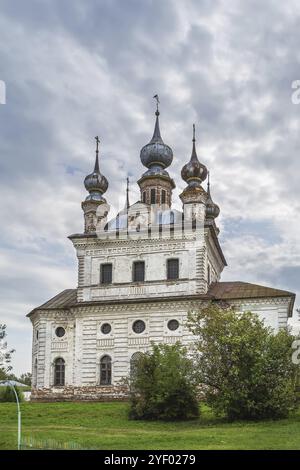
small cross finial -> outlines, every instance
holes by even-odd
[[[156,111],[158,114],[159,110],[159,103],[160,103],[158,94],[154,95],[153,97],[156,101],[157,110]]]
[[[96,152],[98,155],[99,150],[99,146],[100,140],[98,136],[95,137],[96,143]]]
[[[193,124],[193,142],[195,142],[195,124]]]
[[[129,195],[129,177],[127,177],[127,181],[126,196],[126,208],[128,211],[129,206],[130,208]]]
[[[209,192],[210,186],[210,172],[209,171],[207,173],[208,177],[207,186]]]
[[[95,172],[99,172],[99,162],[98,158],[99,150],[99,146],[100,140],[98,136],[95,137],[96,143],[96,157],[94,170]]]

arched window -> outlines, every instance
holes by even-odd
[[[130,377],[132,377],[134,375],[138,361],[141,358],[142,354],[141,352],[136,352],[131,356],[130,363]]]
[[[160,212],[159,211],[158,216],[159,232],[162,232],[163,215],[163,214],[164,213]]]
[[[54,385],[57,386],[64,386],[65,384],[65,363],[64,359],[60,358],[59,358],[55,360],[54,367]]]
[[[107,355],[106,355],[101,358],[100,363],[100,385],[111,385],[112,366],[111,363],[111,357]]]
[[[151,200],[151,204],[155,204],[156,202],[156,192],[155,188],[151,188],[150,195]]]
[[[173,236],[174,232],[174,222],[175,220],[174,213],[172,210],[170,213],[170,235]]]

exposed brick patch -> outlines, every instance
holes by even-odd
[[[31,401],[57,402],[72,401],[124,401],[128,400],[128,388],[125,386],[88,386],[80,387],[66,386],[64,387],[57,387],[33,389],[31,395]]]

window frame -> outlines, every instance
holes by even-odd
[[[145,333],[146,333],[147,329],[147,325],[145,321],[139,318],[135,320],[134,320],[131,327],[132,328],[132,332],[136,335],[141,335]],[[135,331],[134,327],[135,327],[136,324],[139,323],[139,322],[143,324],[143,330],[141,331]]]
[[[167,271],[167,280],[170,281],[178,280],[180,278],[179,273],[180,275],[180,262],[179,258],[170,258],[168,259],[167,260],[167,267],[166,265]],[[175,261],[177,262],[177,276],[175,277],[170,277],[169,275],[170,271],[169,264]]]
[[[132,281],[136,283],[140,283],[145,282],[145,261],[136,260],[138,261],[134,261],[132,267]],[[137,280],[136,277],[136,266],[139,264],[143,265],[143,279]]]
[[[144,354],[140,351],[135,351],[131,356],[129,363],[129,377],[132,379],[135,373],[137,363],[143,355]]]
[[[100,284],[103,285],[109,285],[113,283],[113,264],[111,263],[101,263],[100,268]],[[108,282],[104,282],[103,271],[103,267],[108,267],[106,266],[110,266],[111,269],[110,274],[110,281]]]
[[[110,322],[106,321],[101,324],[100,329],[101,334],[105,336],[113,334],[112,333],[112,326]],[[108,332],[104,332],[103,330],[105,326],[109,326],[109,328],[110,328]]]
[[[108,386],[112,385],[112,359],[110,355],[106,354],[100,358],[100,373],[99,384],[102,386]],[[102,377],[104,372],[105,378],[103,379]]]
[[[53,382],[55,387],[61,387],[65,386],[65,368],[66,370],[65,360],[61,357],[59,357],[55,359],[54,364],[54,380]],[[61,363],[60,364],[57,362],[61,361]]]
[[[177,334],[180,327],[180,323],[178,319],[176,318],[172,318],[168,320],[167,323],[168,332],[175,334],[173,333],[177,332]],[[177,325],[175,329],[174,328],[170,328],[170,324],[173,322],[176,322],[176,326]]]
[[[61,339],[65,337],[66,333],[66,328],[62,326],[57,326],[55,329],[55,336],[59,339]],[[63,329],[63,333],[62,335],[58,334],[59,331],[61,331],[61,333]]]
[[[153,205],[151,204],[156,204],[156,188],[151,188],[150,191],[150,204]]]

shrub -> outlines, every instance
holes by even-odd
[[[281,330],[276,335],[271,328],[266,327],[256,314],[250,312],[238,313],[232,308],[221,308],[215,304],[209,304],[200,311],[189,315],[188,326],[195,336],[195,361],[197,365],[198,380],[205,388],[207,402],[217,414],[225,414],[230,420],[239,419],[250,419],[279,418],[286,417],[295,406],[296,397],[295,392],[295,368],[291,359],[292,352],[291,347],[294,337],[285,330]]]
[[[182,347],[178,342],[174,345],[156,345],[152,344],[152,352],[141,354],[134,364],[134,369],[131,374],[130,383],[130,418],[135,419],[151,419],[172,420],[189,419],[199,416],[199,408],[196,393],[195,379],[192,362],[187,356],[186,349]]]
[[[16,402],[16,398],[13,389],[9,386],[5,386],[7,387],[2,386],[4,387],[0,387],[0,402]],[[16,392],[18,396],[20,402],[24,401],[24,396],[22,391],[17,387],[15,387]]]

